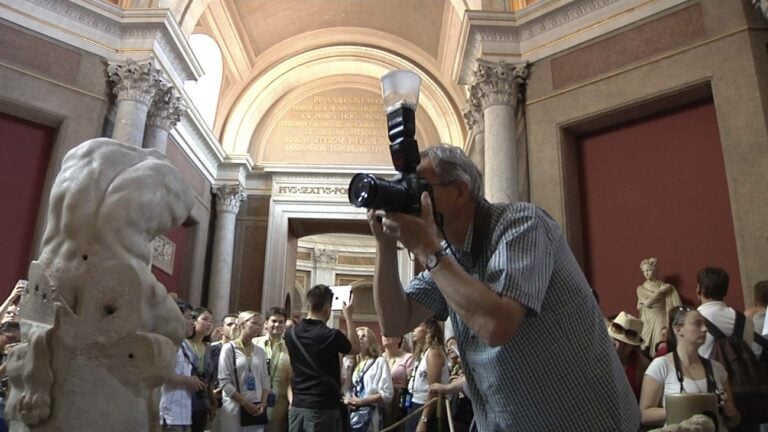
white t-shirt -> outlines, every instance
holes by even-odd
[[[715,324],[726,336],[732,335],[734,330],[736,311],[721,301],[712,301],[700,305],[697,309],[703,317]],[[745,317],[745,321],[743,337],[748,346],[752,346],[754,327],[752,320]],[[706,341],[699,349],[699,353],[702,357],[709,358],[714,344],[714,340],[712,335],[707,332]]]
[[[680,393],[680,386],[672,358],[665,356],[655,358],[650,364],[645,373],[663,386],[663,391],[661,403],[663,408],[665,405],[665,400],[664,396],[667,394],[676,394]],[[692,394],[703,393],[707,393],[707,382],[706,378],[699,380],[693,380],[684,376],[683,379],[683,387],[686,393]],[[711,361],[712,367],[717,389],[725,389],[724,385],[727,380],[727,372],[721,364],[715,361]],[[720,430],[726,430],[722,419],[718,413],[720,426]]]
[[[412,395],[412,401],[415,403],[424,404],[428,401],[429,386],[427,366],[427,359],[429,352],[432,348],[429,348],[421,357],[413,378],[409,384],[409,390]],[[446,385],[449,381],[450,373],[447,360],[445,361],[442,370],[440,382]]]

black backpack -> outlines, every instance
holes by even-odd
[[[735,310],[736,316],[733,333],[729,336],[725,336],[723,332],[710,321],[705,319],[708,331],[715,338],[710,358],[721,364],[727,372],[733,395],[734,401],[742,417],[742,424],[756,424],[768,422],[768,375],[749,345],[743,339],[745,317],[743,313]]]

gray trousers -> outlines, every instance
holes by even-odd
[[[337,432],[341,430],[340,417],[339,409],[325,410],[317,410],[295,407],[291,407],[289,411],[288,421],[289,425],[289,432]]]

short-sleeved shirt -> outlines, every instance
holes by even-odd
[[[338,409],[340,393],[340,371],[339,354],[347,354],[351,349],[351,344],[346,336],[339,330],[330,328],[322,321],[306,318],[293,327],[296,336],[313,361],[321,371],[323,375],[319,374],[302,353],[288,333],[284,338],[289,353],[291,366],[293,373],[292,387],[293,397],[292,406],[309,409],[320,410]],[[330,377],[337,385],[333,386],[324,376]]]
[[[467,271],[499,295],[518,301],[528,310],[514,336],[504,345],[492,347],[476,336],[471,329],[448,305],[428,271],[422,272],[409,285],[406,295],[435,312],[438,318],[443,319],[450,315],[462,355],[469,393],[480,430],[505,432],[555,430],[586,431],[636,431],[639,425],[639,409],[620,362],[610,342],[599,307],[588,284],[556,222],[542,210],[528,203],[492,204],[484,201],[478,204],[473,226],[469,229],[463,245],[453,245],[457,259]],[[473,248],[473,238],[476,234],[478,238]]]
[[[701,305],[697,309],[702,316],[711,322],[726,336],[731,336],[734,332],[736,317],[736,311],[721,301],[710,301]],[[710,359],[714,345],[714,338],[708,331],[705,342],[699,349],[699,355]],[[749,347],[753,343],[754,326],[752,320],[745,318],[743,334],[742,337]]]
[[[168,425],[183,426],[192,424],[192,399],[193,395],[191,390],[185,386],[181,385],[174,385],[166,383],[162,385],[161,391],[160,410],[160,423]],[[192,364],[184,354],[183,349],[191,350],[187,340],[184,340],[176,353],[176,361],[174,372],[176,375],[191,376],[192,370]]]

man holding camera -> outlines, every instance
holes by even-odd
[[[460,148],[438,145],[422,153],[416,173],[430,185],[432,192],[421,194],[421,214],[416,215],[380,210],[368,210],[368,220],[377,242],[374,297],[383,333],[388,336],[403,335],[433,315],[443,320],[450,315],[459,345],[477,425],[480,431],[600,430],[635,431],[639,424],[639,411],[618,359],[612,350],[602,316],[589,286],[556,223],[543,211],[528,203],[492,204],[483,199],[481,174]],[[428,269],[413,279],[404,291],[400,283],[397,256],[398,240]]]

